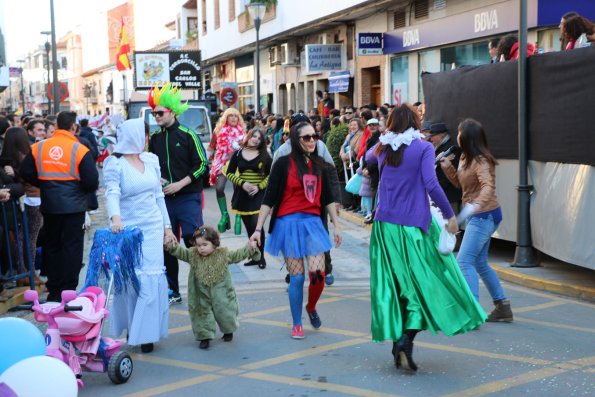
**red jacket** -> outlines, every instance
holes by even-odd
[[[512,47],[510,51],[509,61],[510,60],[514,60],[518,59],[519,55],[519,42],[516,42]],[[534,55],[535,51],[535,46],[531,43],[527,43],[527,57]]]

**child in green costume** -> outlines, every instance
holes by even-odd
[[[210,340],[214,338],[217,324],[223,335],[222,339],[226,342],[232,341],[234,332],[238,327],[238,314],[239,310],[237,298],[228,267],[231,264],[250,258],[256,261],[260,260],[261,254],[254,244],[249,244],[237,250],[230,250],[224,247],[220,247],[220,238],[218,233],[214,228],[207,226],[201,226],[193,234],[194,247],[184,248],[174,242],[167,248],[170,254],[190,264],[191,268],[188,278],[188,308],[195,338],[200,341],[199,348],[208,349]]]

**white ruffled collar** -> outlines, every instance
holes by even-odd
[[[423,139],[424,135],[419,132],[421,131],[410,128],[401,133],[395,133],[391,131],[387,131],[384,135],[381,135],[379,139],[382,145],[390,145],[393,151],[396,151],[404,144],[408,146],[416,139]]]

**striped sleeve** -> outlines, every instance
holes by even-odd
[[[208,160],[204,148],[196,135],[193,131],[186,128],[187,127],[180,126],[180,130],[181,130],[188,134],[189,138],[191,142],[190,147],[192,163],[195,166],[191,169],[190,176],[192,180],[196,180],[200,178],[207,170]]]

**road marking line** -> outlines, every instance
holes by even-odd
[[[369,333],[365,333],[354,331],[333,328],[323,327],[317,330],[313,330],[313,332],[327,333],[359,338],[364,337],[370,337]],[[290,323],[278,321],[261,319],[245,319],[244,322],[263,325],[267,325],[289,329],[291,325]]]
[[[416,345],[419,346],[431,349],[446,351],[456,353],[466,354],[474,356],[490,358],[494,359],[512,361],[534,365],[548,365],[552,364],[552,361],[534,358],[510,355],[493,353],[472,349],[465,348],[457,346],[453,346],[443,345],[425,342],[419,342],[415,341]]]
[[[507,285],[507,289],[510,289],[522,292],[531,295],[544,298],[550,300],[554,299],[567,302],[567,303],[572,304],[583,306],[593,309],[595,309],[595,304],[587,302],[579,301],[578,298],[574,299],[557,296],[551,296],[556,294],[556,292],[547,291],[543,292],[527,287],[512,283],[512,282],[504,281]]]
[[[514,313],[522,313],[544,309],[555,307],[556,307],[567,304],[567,302],[562,301],[558,300],[554,300],[554,301],[544,303],[531,306],[517,307],[514,308]]]
[[[443,395],[442,397],[476,397],[501,391],[525,384],[538,380],[558,375],[568,371],[567,370],[552,367],[548,367],[496,381],[483,384],[479,386],[464,390],[460,390],[450,394]]]
[[[199,384],[215,380],[222,378],[222,376],[210,374],[208,375],[204,375],[160,386],[143,390],[139,392],[125,395],[124,397],[148,397],[170,392],[180,389]]]
[[[443,395],[442,397],[461,397],[481,396],[501,391],[532,382],[537,380],[541,380],[567,372],[595,364],[595,356],[592,356],[555,364],[553,367],[548,367],[492,382],[483,384],[479,386],[465,390],[460,390],[451,394]]]
[[[248,372],[239,376],[251,379],[272,382],[287,385],[292,385],[299,386],[311,389],[318,389],[342,393],[356,396],[369,397],[398,397],[398,395],[392,394],[387,394],[350,386],[346,386],[332,383],[321,382],[313,380],[305,380],[283,376],[254,372]]]
[[[365,343],[369,343],[369,340],[361,338],[357,338],[336,343],[318,346],[309,349],[283,355],[241,366],[242,369],[250,370],[254,370],[279,364],[315,355],[321,354],[321,353]],[[296,345],[300,342],[296,341]]]
[[[539,325],[550,327],[560,328],[578,331],[586,332],[591,333],[595,333],[595,329],[575,326],[543,321],[530,319],[522,317],[515,317],[514,320],[517,321],[529,323]]]
[[[169,312],[170,314],[183,315],[187,316],[188,315],[188,311],[187,310],[173,309],[169,309]]]
[[[132,354],[133,359],[139,361],[147,362],[152,364],[163,365],[182,368],[186,369],[195,370],[206,372],[213,372],[222,370],[225,368],[220,367],[178,360],[169,359],[155,356],[151,355]]]
[[[239,319],[244,319],[262,316],[289,310],[289,304],[283,306],[270,308],[258,311],[245,313],[239,316]],[[317,304],[322,304],[336,302],[344,299],[332,297],[334,298],[328,298],[320,299]]]
[[[234,369],[227,369],[218,372],[219,374],[233,376],[241,374],[245,372],[245,371]]]
[[[191,325],[186,325],[188,326],[182,326],[174,328],[170,328],[168,331],[168,334],[172,335],[173,334],[183,333],[184,332],[191,331],[192,329]]]

